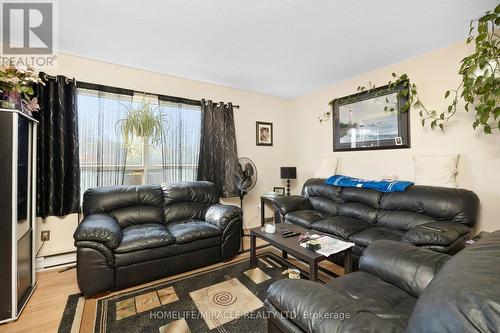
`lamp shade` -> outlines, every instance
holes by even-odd
[[[297,174],[296,171],[296,167],[281,167],[280,169],[280,173],[281,179],[296,179]]]

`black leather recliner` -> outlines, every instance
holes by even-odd
[[[169,184],[163,187],[156,185],[101,187],[90,189],[85,192],[83,200],[84,219],[75,232],[74,237],[77,250],[77,277],[79,288],[86,297],[139,284],[211,264],[228,259],[238,254],[241,240],[241,211],[239,207],[219,204],[219,197],[215,185],[209,182],[184,182]]]
[[[274,207],[281,215],[281,221],[298,224],[310,229],[331,234],[336,237],[355,243],[353,251],[356,260],[361,255],[366,247],[374,241],[383,239],[406,242],[422,247],[445,253],[452,254],[463,248],[476,221],[479,205],[479,200],[476,194],[470,190],[428,186],[411,186],[404,192],[384,193],[364,188],[343,188],[324,184],[326,179],[310,179],[304,184],[301,196],[280,197],[274,200]]]
[[[453,257],[427,249],[419,248],[409,244],[386,240],[376,241],[366,249],[360,259],[360,270],[335,279],[325,285],[307,280],[280,280],[270,285],[265,303],[269,312],[268,333],[285,332],[307,332],[311,333],[350,332],[399,332],[416,333],[439,332],[500,332],[500,230],[487,236],[474,245],[461,251]]]

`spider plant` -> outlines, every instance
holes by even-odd
[[[135,105],[124,105],[127,110],[126,118],[118,120],[117,124],[120,128],[126,147],[131,147],[132,142],[136,136],[137,137],[143,140],[148,141],[156,147],[161,140],[163,129],[163,115],[159,112],[157,108],[153,110],[151,108],[150,103],[143,103],[145,102]]]

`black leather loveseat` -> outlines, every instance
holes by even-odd
[[[485,237],[475,244],[461,251],[453,257],[444,254],[403,243],[385,240],[375,242],[368,247],[361,257],[359,271],[334,279],[326,285],[306,280],[281,280],[274,283],[269,287],[266,306],[269,311],[268,332],[307,332],[311,333],[350,332],[394,332],[420,333],[439,332],[500,332],[500,230]]]
[[[385,193],[361,188],[342,188],[325,184],[325,179],[310,179],[304,184],[301,196],[280,197],[274,200],[274,208],[280,212],[282,221],[298,224],[310,229],[331,234],[336,237],[356,243],[353,249],[354,257],[359,257],[367,246],[374,241],[383,239],[406,242],[440,252],[452,254],[463,248],[465,242],[470,236],[470,232],[476,221],[479,203],[477,195],[470,190],[427,186],[411,186],[404,192]]]
[[[77,277],[79,288],[85,296],[92,296],[104,292],[123,288],[215,263],[233,257],[238,253],[241,239],[241,211],[238,207],[219,204],[219,198],[215,185],[209,182],[185,182],[168,184],[164,187],[157,185],[103,187],[90,189],[85,192],[83,200],[84,219],[74,234],[75,244],[77,248]]]

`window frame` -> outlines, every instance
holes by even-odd
[[[93,91],[131,96],[133,102],[134,95],[139,94],[146,96],[154,96],[158,101],[158,106],[161,106],[161,102],[169,102],[183,105],[196,106],[200,107],[200,119],[201,117],[201,101],[178,97],[146,92],[141,92],[129,89],[110,86],[80,81],[77,81],[77,100],[79,95],[79,89],[93,90]],[[142,164],[125,165],[125,166],[118,164],[106,164],[99,167],[104,171],[109,170],[119,167],[123,167],[127,175],[135,173],[141,173],[141,184],[147,184],[147,178],[150,171],[155,170],[162,170],[163,168],[188,169],[195,170],[199,166],[196,164],[183,164],[181,165],[170,163],[164,165],[160,164],[151,164],[149,157],[151,146],[147,141],[141,139],[142,143],[141,147],[142,149]],[[80,168],[82,171],[95,169],[98,167],[88,164],[84,164],[80,160]]]

